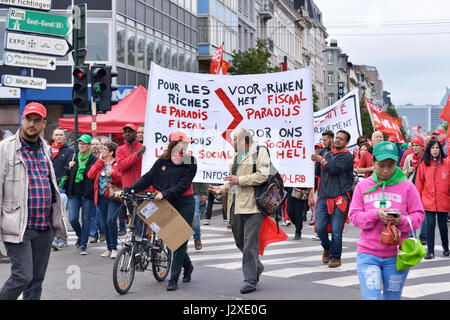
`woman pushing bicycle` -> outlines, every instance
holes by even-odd
[[[192,182],[197,170],[197,166],[195,158],[187,154],[187,147],[192,141],[183,131],[176,131],[170,134],[168,147],[164,154],[155,162],[151,169],[134,184],[130,187],[124,188],[124,192],[129,194],[132,189],[136,193],[146,190],[149,186],[153,186],[157,191],[155,200],[159,200],[166,199],[183,217],[191,227],[195,210],[195,203],[193,191]],[[178,280],[183,266],[184,269],[183,282],[190,282],[193,266],[187,252],[187,241],[173,253],[171,276],[167,288],[168,291],[173,291],[178,289]]]

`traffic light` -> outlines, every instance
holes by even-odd
[[[76,109],[78,113],[90,113],[90,105],[88,97],[88,74],[89,66],[75,66],[73,73],[73,104]]]
[[[112,91],[117,90],[117,86],[111,84],[113,77],[117,77],[117,72],[113,71],[111,66],[94,65],[91,70],[91,94],[96,103],[97,111],[101,111],[105,112],[111,110],[111,97]]]

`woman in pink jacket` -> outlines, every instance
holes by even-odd
[[[409,217],[414,231],[420,226],[425,215],[419,195],[414,185],[406,177],[400,168],[395,165],[398,160],[398,150],[394,143],[382,141],[376,144],[373,150],[374,164],[375,170],[372,176],[360,181],[356,186],[350,207],[349,218],[354,225],[361,229],[357,252],[357,270],[363,299],[399,300],[409,270],[397,271],[396,265],[397,245],[387,245],[380,243],[380,236],[385,225],[389,222],[394,223],[401,232],[401,241],[408,237],[411,230],[407,217]]]
[[[442,146],[438,140],[431,140],[428,144],[424,153],[422,160],[417,169],[415,184],[420,195],[426,216],[427,252],[425,259],[434,259],[434,246],[436,219],[437,218],[444,256],[450,256],[448,234],[447,217],[450,207],[450,168],[449,161],[444,155]]]

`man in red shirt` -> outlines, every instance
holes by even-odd
[[[123,187],[128,187],[132,185],[141,178],[142,156],[146,149],[146,147],[137,140],[137,133],[138,127],[134,124],[130,123],[123,127],[124,133],[124,137],[126,141],[124,145],[120,146],[116,151],[116,161],[119,167],[122,172],[122,181]]]
[[[129,123],[123,127],[124,132],[125,144],[116,149],[116,161],[122,173],[122,189],[130,186],[137,182],[141,178],[142,156],[146,149],[144,145],[137,140],[137,134],[138,128],[135,124]],[[138,218],[137,231],[140,232],[145,224]],[[130,213],[132,209],[131,203],[127,200],[127,207]],[[149,187],[146,191],[153,192],[153,187]]]
[[[358,174],[364,174],[364,178],[368,177],[373,173],[374,169],[373,158],[373,154],[372,156],[373,149],[378,142],[384,141],[384,137],[382,132],[378,131],[374,131],[372,135],[372,147],[367,150],[369,152],[364,152],[361,156],[360,160],[357,166],[356,171]]]

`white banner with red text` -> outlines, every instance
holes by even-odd
[[[310,158],[314,151],[313,118],[311,72],[309,68],[277,73],[239,76],[189,73],[169,70],[152,63],[151,68],[145,120],[144,143],[147,149],[143,156],[142,175],[147,172],[168,146],[170,133],[179,130],[186,132],[194,141],[187,150],[197,159],[198,169],[194,182],[199,182],[223,184],[234,154],[233,135],[238,128],[246,128],[252,133],[255,141],[269,148],[271,160],[282,176],[286,186],[314,187],[314,164]]]
[[[333,131],[335,135],[340,130],[344,130],[350,133],[351,138],[347,147],[350,151],[357,147],[357,138],[363,135],[363,131],[361,123],[360,109],[358,89],[354,89],[335,103],[327,108],[318,111],[314,113],[314,135],[315,143],[322,142],[322,133],[327,130]]]

